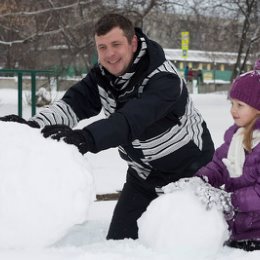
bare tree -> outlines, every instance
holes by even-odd
[[[79,1],[77,0],[63,0],[61,4],[59,0],[5,0],[0,6],[0,47],[5,55],[6,59],[1,61],[4,67],[13,68],[18,66],[25,68],[45,68],[51,65],[66,66],[73,64],[75,68],[80,62],[84,64],[87,69],[90,65],[94,47],[93,42],[92,31],[93,25],[96,19],[96,14],[102,12],[102,1],[92,0]],[[49,61],[45,58],[47,54]],[[56,54],[55,58],[52,53]]]
[[[229,51],[238,52],[237,64],[234,69],[234,75],[244,70],[247,60],[251,60],[255,53],[259,53],[259,1],[255,0],[185,0],[181,1],[167,0],[116,0],[112,1],[98,0],[0,0],[0,50],[2,54],[0,58],[0,66],[8,68],[29,68],[33,69],[58,68],[61,72],[67,70],[70,66],[77,70],[78,75],[82,70],[87,71],[96,59],[93,37],[93,25],[100,16],[108,12],[118,12],[126,15],[133,21],[135,25],[141,27],[150,37],[159,42],[166,48],[181,48],[181,31],[190,31],[190,49],[213,51]]]
[[[233,70],[232,77],[233,79],[242,72],[245,71],[245,66],[251,49],[254,43],[258,42],[260,39],[259,23],[258,22],[259,13],[257,12],[258,8],[257,4],[259,4],[257,0],[248,0],[238,1],[236,0],[231,3],[234,4],[238,7],[238,17],[242,16],[242,26],[239,32],[239,36],[240,40],[239,47],[237,53],[238,53],[236,63]],[[244,58],[241,54],[245,53]]]

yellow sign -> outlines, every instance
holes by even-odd
[[[187,58],[188,54],[189,46],[189,32],[181,32],[181,43],[182,53],[182,57],[183,57]]]
[[[213,73],[211,72],[206,72],[202,74],[204,75],[203,76],[204,80],[213,80]]]

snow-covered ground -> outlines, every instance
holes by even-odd
[[[0,243],[0,259],[7,260],[46,260],[79,260],[83,259],[94,260],[117,260],[126,259],[142,260],[146,259],[173,260],[190,259],[197,260],[238,260],[242,259],[259,260],[260,252],[245,252],[240,250],[223,247],[219,247],[216,253],[212,254],[190,251],[201,238],[200,230],[214,240],[217,236],[216,227],[208,228],[206,233],[204,228],[199,229],[199,225],[204,225],[198,221],[202,213],[196,213],[195,209],[189,213],[189,207],[184,208],[182,203],[175,200],[175,209],[165,200],[160,199],[161,207],[169,213],[174,221],[174,209],[182,211],[179,225],[172,227],[167,216],[159,215],[161,211],[152,211],[153,205],[148,212],[149,220],[155,226],[148,226],[148,230],[155,229],[154,237],[148,237],[148,241],[144,239],[134,241],[130,239],[119,241],[106,241],[105,237],[116,201],[99,202],[95,201],[88,209],[88,214],[85,222],[75,225],[69,229],[63,237],[53,245],[48,247],[32,247],[24,246],[24,248],[4,248]],[[87,154],[84,158],[74,160],[86,160],[90,167],[89,171],[93,173],[96,193],[101,194],[120,190],[124,182],[126,169],[126,165],[119,157],[115,148],[96,154]],[[229,113],[230,105],[225,93],[207,94],[192,95],[195,105],[199,109],[206,121],[211,132],[216,147],[222,143],[224,130],[233,122]],[[17,92],[13,90],[0,89],[0,116],[17,112]],[[0,130],[3,138],[10,139],[10,144],[1,141],[0,152],[0,164],[5,156],[12,156],[12,152],[8,147],[12,147],[15,133],[11,133],[11,127],[8,133]],[[153,246],[153,239],[160,244],[162,240],[175,242],[179,232],[187,240],[179,245],[179,251],[168,242],[168,248],[157,248]],[[56,161],[49,159],[49,166],[46,161],[40,165],[33,161],[29,163],[36,170],[46,167],[53,168]],[[156,232],[156,228],[160,231],[160,227],[154,224],[158,216],[163,220],[165,232]],[[27,211],[23,213],[33,216],[36,206],[23,204]],[[30,107],[24,104],[23,111],[24,118],[30,118]],[[13,198],[12,193],[8,190],[3,194],[0,190],[0,198]],[[197,227],[184,228],[185,223],[190,223],[192,215],[192,223],[198,223]],[[29,137],[26,131],[18,132],[22,141]],[[37,234],[31,225],[27,224],[28,231],[33,232],[37,241]],[[69,202],[77,202],[81,201],[80,197],[69,198]],[[15,165],[17,153],[13,153],[11,164]],[[68,169],[64,168],[66,179],[71,180]],[[9,212],[16,212],[15,205],[9,205]],[[20,166],[19,170],[26,178],[30,179],[23,170],[24,168]],[[16,218],[22,223],[24,216],[18,216],[22,213],[17,213]],[[28,159],[31,153],[26,151],[21,156]],[[1,215],[2,205],[0,205],[0,225],[3,221]],[[25,231],[18,229],[16,235],[21,235]],[[203,245],[203,241],[201,239],[200,248],[207,250]],[[41,224],[33,223],[41,231]],[[141,224],[143,230],[147,230],[147,225]],[[77,154],[77,150],[71,147],[70,150]],[[51,181],[58,181],[47,174]],[[51,217],[56,217],[53,212],[49,212]],[[69,212],[67,216],[72,216],[74,212]],[[88,124],[86,120],[79,125]],[[19,145],[16,150],[23,150]],[[45,178],[43,184],[48,185]],[[56,196],[55,190],[50,191]],[[74,190],[68,192],[74,195]],[[79,185],[76,181],[71,184]],[[34,184],[29,181],[27,185]],[[58,232],[52,226],[54,232]],[[9,176],[5,175],[7,181]],[[22,184],[24,179],[20,179]],[[19,183],[17,187],[19,193]],[[61,203],[56,206],[61,207]],[[168,225],[170,229],[165,229]],[[3,231],[8,233],[8,229]],[[207,221],[205,217],[204,224]],[[80,220],[72,220],[76,222]],[[52,206],[55,207],[55,202]]]

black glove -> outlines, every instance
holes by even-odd
[[[71,132],[72,130],[69,126],[63,125],[59,125],[60,124],[56,125],[48,125],[44,127],[41,131],[41,132],[45,138],[51,137],[51,138],[59,141],[63,136],[65,132]]]
[[[50,137],[55,140],[59,140],[58,141],[62,140],[67,143],[75,145],[78,149],[81,154],[84,154],[89,151],[92,151],[94,147],[94,143],[93,139],[91,135],[88,131],[84,130],[73,130],[69,127],[65,125],[48,125],[43,128],[41,132],[45,138]]]
[[[2,117],[0,117],[0,121],[9,122],[15,122],[23,124],[26,124],[31,127],[36,128],[40,128],[39,124],[37,122],[33,121],[28,121],[19,116],[18,116],[14,114],[10,115],[9,115]]]

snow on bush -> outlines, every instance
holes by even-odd
[[[228,236],[227,225],[221,212],[214,208],[210,210],[206,210],[205,207],[194,194],[191,190],[185,189],[162,195],[153,201],[151,203],[138,221],[139,233],[139,240],[145,245],[164,252],[170,252],[185,259],[194,259],[195,255],[197,259],[203,259],[215,254],[221,249]]]
[[[85,221],[90,203],[94,200],[93,179],[90,173],[86,159],[78,152],[76,147],[49,139],[43,138],[39,129],[34,129],[22,124],[7,122],[0,122],[0,248],[9,248],[43,247],[51,245],[61,238],[73,225],[81,223]]]

